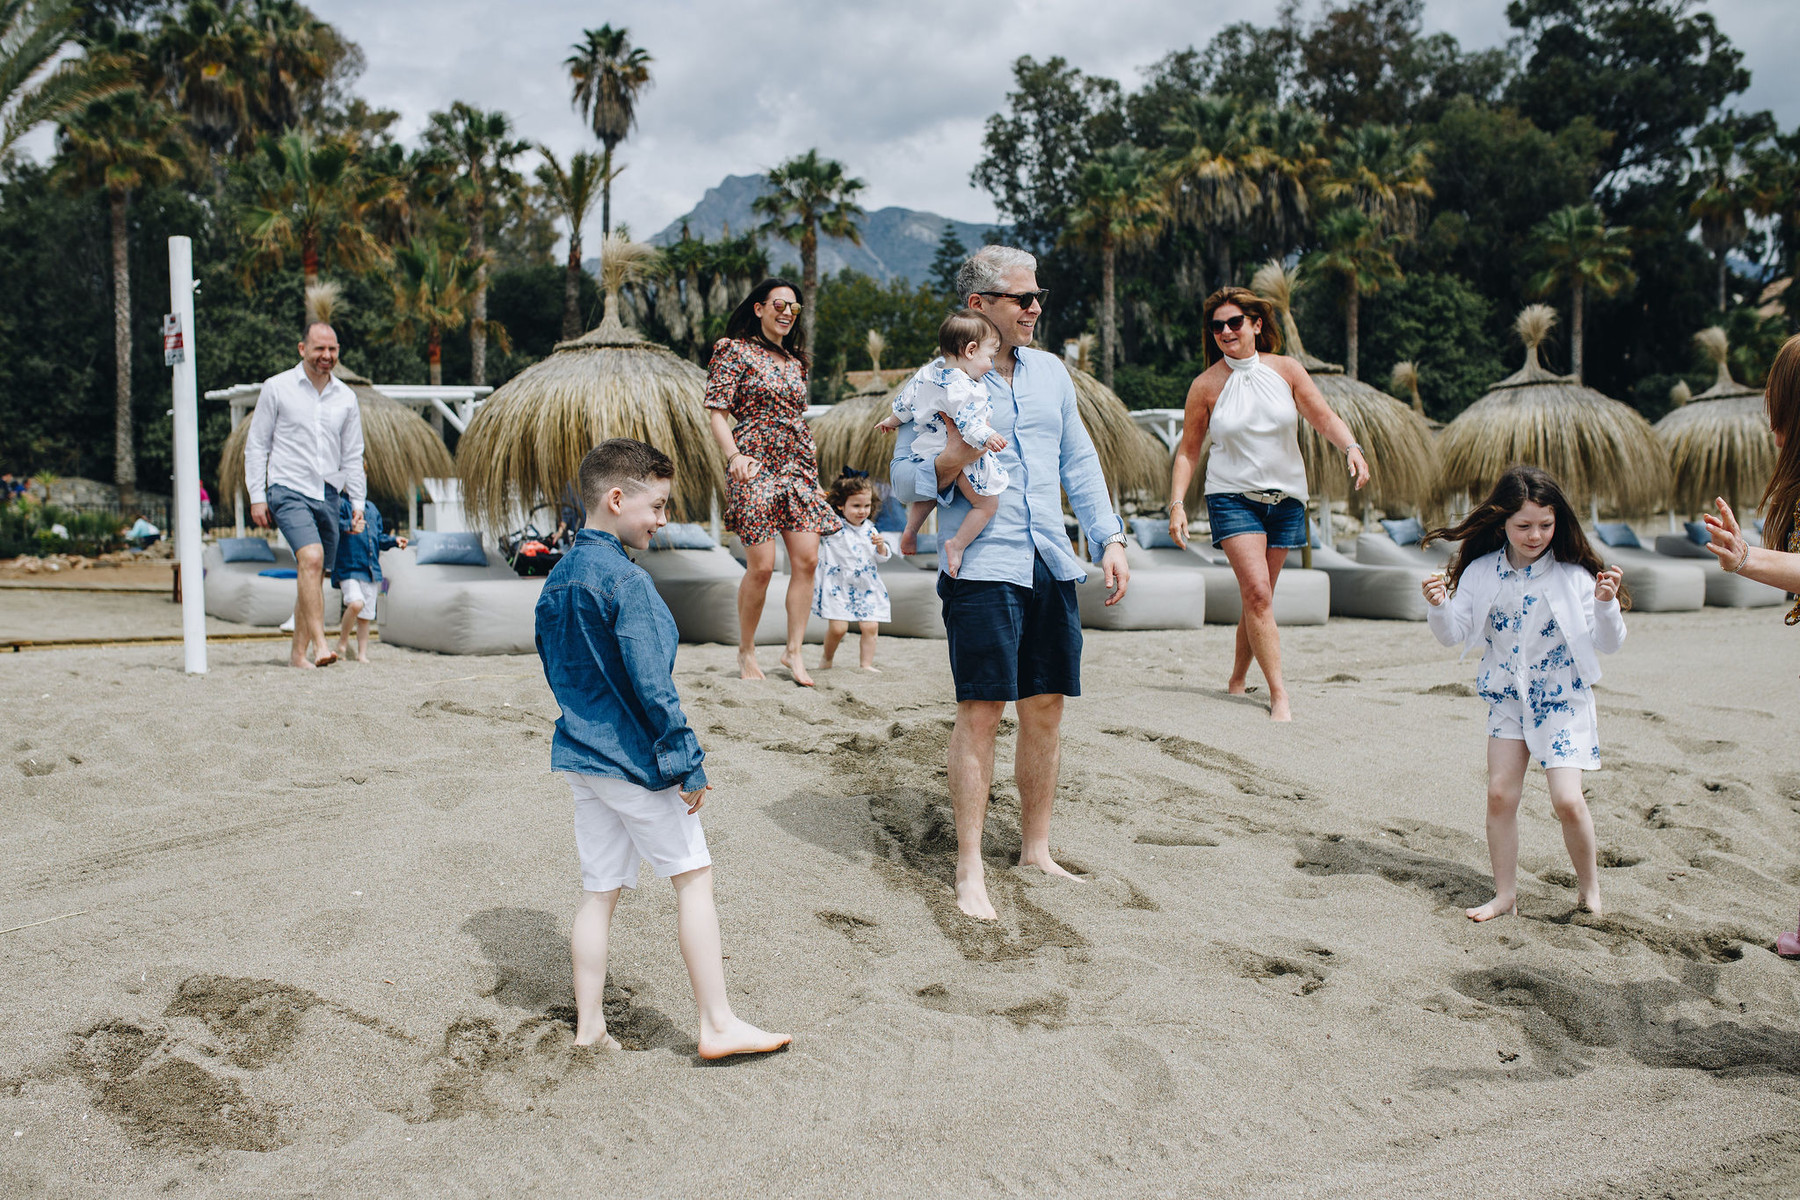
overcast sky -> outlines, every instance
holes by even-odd
[[[972,221],[995,219],[989,197],[969,185],[985,117],[1002,109],[1015,57],[1061,55],[1078,67],[1134,87],[1143,68],[1171,50],[1205,43],[1229,18],[1271,22],[1278,0],[1254,0],[1229,6],[1192,0],[1032,0],[857,2],[842,0],[777,0],[755,5],[733,0],[516,0],[307,0],[361,46],[368,62],[359,90],[374,103],[400,111],[404,135],[415,135],[427,113],[458,99],[510,113],[522,135],[567,153],[592,145],[578,114],[570,109],[564,60],[584,26],[621,25],[653,56],[654,85],[640,103],[639,129],[620,151],[628,168],[615,184],[614,215],[644,237],[683,213],[725,175],[757,172],[815,145],[866,181],[865,208],[900,205]],[[1796,0],[1712,0],[1704,5],[1743,54],[1754,78],[1743,107],[1772,109],[1785,128],[1800,122]],[[1426,0],[1426,26],[1454,34],[1466,48],[1503,44],[1509,36],[1502,0]],[[975,28],[994,31],[977,42],[966,35]]]

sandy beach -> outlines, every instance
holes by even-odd
[[[1791,1197],[1800,1174],[1800,970],[1770,949],[1800,902],[1800,760],[1789,725],[1800,646],[1774,609],[1630,617],[1631,637],[1599,687],[1604,770],[1589,776],[1608,915],[1577,914],[1567,858],[1538,773],[1526,785],[1520,917],[1474,927],[1460,910],[1490,895],[1483,829],[1483,708],[1470,687],[1474,671],[1416,624],[1342,621],[1283,634],[1297,722],[1273,728],[1255,702],[1223,696],[1231,633],[1088,634],[1083,697],[1069,705],[1053,847],[1085,886],[1005,866],[1018,841],[1010,739],[1003,737],[990,835],[994,927],[961,918],[948,890],[953,842],[942,767],[953,706],[943,643],[884,639],[879,677],[837,669],[814,691],[734,679],[729,647],[683,646],[676,677],[716,785],[704,818],[715,860],[732,1000],[744,1017],[795,1036],[790,1052],[712,1067],[695,1058],[693,1005],[675,943],[672,890],[646,872],[616,924],[609,1017],[623,1052],[574,1049],[567,930],[579,889],[566,784],[546,771],[554,707],[535,657],[451,658],[375,645],[372,664],[292,673],[275,642],[214,645],[208,676],[185,677],[175,645],[0,653],[6,778],[0,806],[0,1196],[991,1195],[1609,1197]],[[0,620],[10,637],[143,635],[180,627],[167,596],[4,592]]]

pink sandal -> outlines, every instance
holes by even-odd
[[[1776,949],[1779,956],[1788,959],[1800,959],[1800,933],[1792,932],[1783,932],[1776,938]]]

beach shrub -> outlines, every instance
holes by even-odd
[[[23,555],[71,554],[92,557],[124,548],[120,519],[112,513],[78,513],[53,506],[13,503],[0,509],[0,558],[11,558]],[[66,539],[51,527],[59,524],[69,532]]]

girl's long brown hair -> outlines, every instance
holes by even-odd
[[[1488,496],[1463,521],[1453,527],[1433,529],[1424,536],[1421,546],[1442,539],[1461,543],[1449,567],[1449,588],[1454,592],[1467,568],[1485,555],[1507,547],[1506,524],[1528,501],[1551,509],[1555,515],[1555,530],[1549,547],[1559,562],[1576,563],[1597,577],[1605,567],[1587,539],[1578,518],[1555,479],[1541,468],[1519,464],[1506,469]],[[1622,582],[1617,595],[1622,608],[1630,609],[1630,594]]]
[[[1253,292],[1240,287],[1229,286],[1220,289],[1208,297],[1203,304],[1202,314],[1204,359],[1209,365],[1219,360],[1221,353],[1211,332],[1210,323],[1216,310],[1227,303],[1237,306],[1249,318],[1260,322],[1261,330],[1256,337],[1256,350],[1262,353],[1281,353],[1283,338],[1277,313],[1273,305]]]
[[[1765,387],[1765,401],[1770,427],[1783,437],[1774,472],[1763,495],[1760,505],[1764,520],[1764,546],[1785,551],[1794,528],[1796,504],[1800,502],[1800,334],[1784,343],[1770,368]]]

